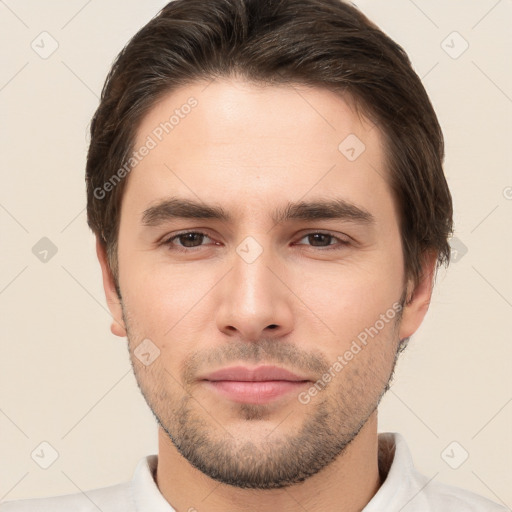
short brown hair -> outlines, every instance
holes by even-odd
[[[417,282],[421,274],[423,257],[428,251],[437,253],[437,266],[450,263],[450,249],[448,239],[452,232],[452,200],[443,172],[444,144],[442,132],[430,101],[404,50],[387,36],[354,7],[340,0],[174,0],[165,7],[131,39],[115,60],[104,85],[99,106],[91,122],[91,137],[86,169],[88,224],[104,245],[118,291],[117,243],[121,202],[126,179],[107,190],[104,186],[128,160],[133,148],[137,129],[144,115],[165,95],[180,87],[199,80],[238,77],[264,85],[294,84],[325,88],[354,99],[367,118],[379,126],[385,142],[389,183],[398,207],[404,262],[404,276]]]

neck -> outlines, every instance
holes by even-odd
[[[182,457],[163,430],[159,428],[159,447],[158,464],[155,479],[161,493],[177,512],[224,512],[228,510],[259,512],[278,510],[282,512],[290,512],[302,509],[312,512],[360,512],[375,494],[382,483],[379,476],[378,456],[377,411],[375,411],[358,434],[342,453],[329,465],[305,481],[286,488],[266,490],[242,489],[220,483],[203,474]]]

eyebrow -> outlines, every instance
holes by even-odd
[[[287,203],[284,207],[278,208],[273,212],[272,219],[275,224],[293,220],[307,221],[336,219],[347,220],[365,225],[375,224],[375,218],[370,212],[343,199],[331,199],[329,200],[318,200],[307,202],[301,201]],[[146,209],[142,215],[142,224],[152,228],[172,219],[211,219],[226,222],[233,222],[233,217],[219,205],[202,203],[191,199],[175,198],[168,198]]]

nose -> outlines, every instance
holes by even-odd
[[[268,255],[268,251],[264,251],[255,261],[247,262],[237,254],[234,257],[233,268],[223,281],[217,291],[220,295],[219,300],[219,306],[216,311],[216,321],[218,329],[225,334],[246,341],[257,341],[262,338],[275,337],[282,337],[293,330],[292,294],[285,285],[286,276],[282,275],[282,267]]]

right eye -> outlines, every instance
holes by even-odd
[[[162,245],[166,245],[171,250],[175,250],[181,252],[190,252],[190,249],[195,249],[200,247],[204,244],[200,243],[206,238],[210,238],[206,233],[195,231],[188,231],[180,233],[173,235],[173,236],[162,241]],[[174,243],[179,241],[179,244]]]

